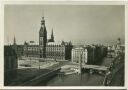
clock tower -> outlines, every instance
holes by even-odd
[[[41,23],[41,27],[39,33],[39,39],[40,53],[40,58],[45,58],[46,56],[46,50],[47,36],[47,30],[46,29],[44,17],[42,17]]]

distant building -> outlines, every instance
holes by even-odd
[[[72,62],[79,63],[80,57],[82,59],[81,62],[81,63],[88,64],[97,64],[102,61],[103,57],[105,57],[107,54],[107,48],[103,46],[92,45],[88,45],[86,46],[73,48],[72,51]]]
[[[4,85],[8,85],[11,81],[12,80],[15,78],[16,78],[17,74],[17,69],[18,65],[17,60],[17,55],[15,51],[12,47],[13,46],[4,46]]]
[[[125,45],[122,45],[121,43],[121,39],[119,38],[118,37],[117,42],[115,46],[116,47],[115,50],[115,56],[118,56],[119,53],[125,53]]]
[[[108,56],[114,57],[118,56],[119,53],[125,53],[125,45],[122,45],[121,43],[121,39],[119,37],[116,42],[116,44],[109,46],[108,47]]]
[[[87,55],[88,53],[86,48],[82,47],[76,47],[72,49],[72,62],[79,63],[80,57],[82,59],[81,62],[81,63],[85,63],[83,64],[87,63]]]

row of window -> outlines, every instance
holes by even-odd
[[[38,51],[43,49],[44,48],[32,47],[27,47],[29,48],[24,48],[24,51],[29,50],[33,50]],[[50,47],[45,49],[49,51],[54,50],[60,50],[58,51],[62,50],[62,51],[66,49],[62,47],[63,48],[58,48]]]
[[[47,45],[47,47],[53,47],[56,48],[54,47],[59,48],[64,48],[66,46],[60,45]]]
[[[47,50],[65,50],[65,48],[61,47],[63,48],[53,47],[46,47]]]
[[[76,55],[81,54],[83,55],[88,53],[86,52],[72,52],[72,55]]]
[[[24,51],[29,50],[33,50],[38,51],[40,49],[36,47],[27,47],[29,48],[24,48]]]
[[[87,50],[85,49],[73,49],[72,52],[87,52]]]
[[[77,59],[81,57],[76,56],[72,56],[72,59]],[[83,55],[82,58],[87,59],[87,56],[85,55]]]
[[[72,59],[76,59],[80,58],[81,52],[80,53],[76,52],[73,52],[72,55]],[[83,52],[82,55],[82,57],[83,59],[87,59],[87,52]]]

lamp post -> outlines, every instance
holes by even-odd
[[[38,62],[39,64],[39,71],[40,69],[40,57]]]
[[[30,59],[30,67],[32,65],[31,62],[31,56]]]

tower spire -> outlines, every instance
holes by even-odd
[[[44,14],[44,10],[43,13],[41,22],[41,26],[44,25],[45,25]]]
[[[44,9],[42,15],[44,18]]]
[[[14,39],[13,44],[16,45],[16,41],[15,36],[14,34]]]
[[[54,37],[53,32],[53,27],[52,30],[51,37]]]
[[[51,38],[52,42],[54,42],[54,37],[53,33],[53,29],[52,27]]]
[[[45,25],[45,22],[44,17],[43,15],[41,22],[41,26]]]

